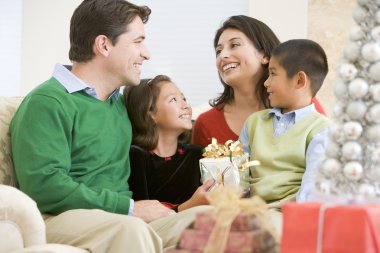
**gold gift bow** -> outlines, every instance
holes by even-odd
[[[269,222],[269,214],[267,204],[261,198],[257,196],[241,199],[239,193],[229,187],[222,187],[207,194],[207,198],[212,206],[215,208],[214,211],[216,218],[216,224],[212,230],[206,246],[203,253],[223,253],[226,247],[231,225],[233,221],[240,212],[244,212],[248,214],[254,214],[258,220],[261,227],[268,230],[273,235],[277,242],[278,237],[274,229]]]
[[[243,150],[242,145],[239,140],[235,141],[230,140],[226,141],[224,145],[223,144],[219,144],[215,138],[212,138],[212,140],[211,144],[207,145],[204,150],[203,156],[209,158],[217,158],[229,156],[234,156],[243,154]]]

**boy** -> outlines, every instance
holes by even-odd
[[[250,154],[252,159],[260,161],[262,165],[250,168],[249,175],[244,178],[250,186],[251,194],[255,194],[261,197],[271,206],[279,208],[284,201],[295,200],[299,201],[308,199],[313,183],[313,175],[316,171],[320,158],[324,155],[327,138],[327,129],[330,123],[328,119],[317,112],[311,100],[319,90],[328,71],[327,57],[323,49],[314,41],[303,39],[297,39],[285,42],[276,47],[269,62],[269,76],[264,84],[269,94],[270,103],[273,108],[254,113],[246,121],[239,139],[243,144],[244,150]]]

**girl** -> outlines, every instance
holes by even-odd
[[[200,177],[199,160],[202,156],[202,147],[195,145],[182,143],[187,139],[192,126],[192,109],[177,86],[166,75],[159,75],[152,79],[143,79],[139,85],[127,87],[124,92],[128,113],[132,124],[133,134],[132,146],[130,151],[131,167],[130,186],[135,200],[150,199],[156,199],[178,211],[198,205],[208,204],[205,194],[212,182],[207,182],[203,185],[200,184]]]

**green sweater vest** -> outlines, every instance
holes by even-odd
[[[243,184],[250,184],[251,193],[260,196],[268,203],[272,203],[278,201],[283,201],[295,199],[297,193],[300,188],[302,178],[306,168],[306,153],[308,145],[315,134],[328,127],[330,121],[326,117],[316,112],[314,112],[302,119],[280,136],[274,136],[273,121],[273,116],[268,116],[269,109],[252,114],[247,121],[247,125],[251,150],[251,159],[260,161],[261,165],[250,168],[249,177],[245,177]]]
[[[54,77],[33,90],[23,101],[13,119],[10,126],[13,158],[16,176],[20,189],[33,198],[42,212],[57,214],[67,210],[79,208],[94,209],[101,209],[112,212],[127,214],[132,194],[128,186],[128,180],[130,173],[129,150],[132,136],[131,125],[121,95],[119,99],[111,98],[105,101],[98,100],[81,91],[69,94],[65,89]]]

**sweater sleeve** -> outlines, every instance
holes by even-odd
[[[63,106],[60,101],[52,97],[41,95],[35,95],[27,97],[20,107],[12,121],[11,126],[11,137],[13,158],[16,175],[20,189],[33,198],[37,203],[41,211],[49,213],[56,214],[72,209],[83,208],[97,208],[112,212],[128,214],[129,209],[131,194],[127,192],[115,192],[109,189],[96,190],[89,188],[79,176],[72,173],[71,170],[72,141],[75,137],[75,133],[72,132],[72,127],[75,116],[70,110]],[[85,163],[83,164],[83,171],[87,171]]]

